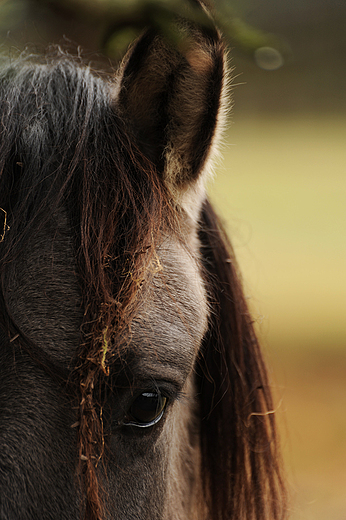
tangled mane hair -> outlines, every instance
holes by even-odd
[[[83,499],[82,508],[85,520],[101,520],[106,515],[97,466],[104,452],[101,392],[115,359],[122,355],[119,338],[125,336],[135,310],[138,296],[150,262],[155,260],[155,248],[165,230],[178,230],[180,214],[154,167],[135,146],[120,115],[112,108],[111,85],[63,53],[57,52],[55,56],[44,60],[30,58],[11,63],[0,74],[0,206],[7,214],[8,231],[0,249],[1,293],[0,324],[11,338],[20,332],[20,343],[34,359],[53,373],[57,367],[22,332],[10,315],[6,305],[6,290],[11,266],[28,245],[31,235],[63,207],[67,213],[75,249],[76,263],[83,313],[80,344],[71,365],[73,374],[67,376],[75,386],[79,404],[78,449],[79,471]],[[199,225],[202,266],[211,309],[210,324],[197,363],[201,419],[201,439],[203,478],[210,519],[279,520],[285,518],[285,496],[280,467],[272,402],[264,364],[242,290],[232,248],[209,202],[204,202]]]
[[[31,57],[13,63],[2,71],[1,83],[0,206],[6,212],[9,229],[1,253],[2,326],[12,335],[25,336],[9,315],[6,305],[7,266],[24,251],[32,235],[63,206],[67,211],[76,251],[76,263],[84,315],[80,345],[74,363],[73,376],[79,395],[79,465],[81,484],[86,497],[84,518],[90,520],[103,519],[104,512],[96,468],[102,457],[104,441],[100,397],[103,379],[107,377],[112,359],[122,354],[117,350],[135,309],[135,301],[162,230],[168,225],[174,226],[174,215],[164,187],[151,164],[132,143],[128,136],[122,120],[112,108],[109,84],[59,50],[56,55],[43,61]],[[39,363],[54,374],[56,367],[27,337],[23,345]]]

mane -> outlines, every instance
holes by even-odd
[[[11,338],[20,333],[21,341],[31,355],[37,350],[10,317],[6,304],[7,267],[28,247],[32,235],[63,206],[66,210],[73,235],[84,318],[81,328],[81,339],[74,363],[73,377],[80,404],[79,423],[79,470],[82,488],[86,496],[84,518],[90,520],[103,518],[102,495],[95,468],[102,457],[104,447],[101,400],[102,389],[109,372],[109,366],[121,355],[119,338],[124,337],[133,313],[137,296],[145,279],[145,268],[154,254],[156,244],[171,212],[166,192],[152,166],[133,145],[120,117],[112,107],[110,83],[99,78],[86,67],[58,51],[56,56],[43,62],[32,57],[12,63],[0,75],[0,206],[7,215],[8,231],[0,249],[1,289],[1,325]],[[37,353],[34,360],[49,369],[49,359]]]
[[[211,310],[210,326],[201,351],[198,366],[201,400],[201,429],[204,487],[209,506],[210,520],[234,519],[259,520],[265,519],[278,520],[286,518],[286,494],[279,453],[274,410],[265,364],[253,326],[253,321],[247,306],[233,249],[220,221],[210,203],[205,201],[202,211],[200,225],[200,238],[202,245],[202,257]]]

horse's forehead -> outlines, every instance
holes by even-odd
[[[147,281],[139,292],[137,311],[131,324],[131,348],[135,353],[136,373],[140,379],[172,378],[178,384],[183,383],[192,367],[206,329],[208,311],[204,286],[200,272],[198,258],[198,242],[190,240],[189,249],[185,247],[176,238],[168,238],[158,247],[148,270]],[[61,362],[71,361],[79,342],[80,326],[82,315],[80,297],[73,259],[73,246],[66,225],[66,221],[60,216],[61,229],[54,232],[54,240],[46,240],[51,231],[48,224],[32,238],[31,248],[23,258],[17,259],[15,275],[9,284],[8,305],[12,316],[22,331],[54,360]]]
[[[167,241],[157,250],[157,260],[154,267],[156,271],[149,286],[144,290],[139,303],[138,311],[131,328],[132,343],[138,350],[138,366],[139,376],[156,378],[165,377],[174,379],[178,384],[182,384],[192,367],[199,349],[207,327],[208,310],[205,290],[197,260],[178,242],[173,240]]]

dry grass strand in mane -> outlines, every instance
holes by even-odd
[[[94,193],[91,174],[84,171],[83,202],[81,208],[81,241],[79,251],[79,262],[83,267],[84,286],[88,288],[84,296],[86,309],[83,326],[83,336],[77,369],[81,397],[80,410],[79,445],[81,465],[85,468],[83,472],[87,494],[85,519],[92,520],[102,518],[96,468],[103,454],[104,444],[102,416],[102,404],[100,400],[100,389],[112,369],[112,363],[122,357],[122,348],[125,352],[127,328],[131,322],[136,306],[138,295],[146,278],[146,271],[155,257],[155,251],[167,214],[168,205],[165,192],[158,182],[157,177],[148,163],[144,166],[140,162],[144,158],[131,156],[133,163],[141,172],[142,177],[138,184],[138,172],[130,179],[128,166],[117,171],[118,182],[121,175],[122,186],[114,187],[114,179],[110,178],[110,184],[104,183],[105,191],[99,194],[101,199],[89,195]],[[109,168],[109,174],[114,175],[113,170]]]

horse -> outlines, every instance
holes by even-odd
[[[59,48],[43,56],[23,55],[2,66],[0,74],[0,266],[0,520],[269,520],[285,519],[285,493],[270,385],[230,242],[205,192],[224,121],[228,102],[226,46],[215,26],[180,19],[176,22],[177,42],[168,39],[156,29],[149,28],[133,43],[116,71],[106,75],[98,73],[80,59]]]

